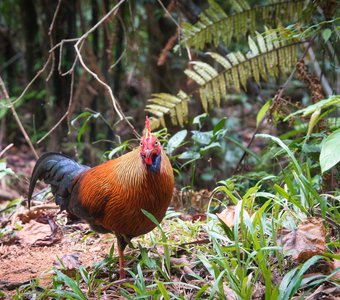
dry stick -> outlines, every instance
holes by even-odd
[[[17,102],[21,100],[24,95],[25,95],[27,91],[36,79],[44,72],[50,61],[51,57],[50,55],[47,60],[43,66],[37,73],[33,78],[28,84],[20,95],[15,101],[11,102],[11,105],[15,105]]]
[[[158,0],[157,0],[160,5],[165,12],[169,17],[175,24],[177,27],[177,31],[178,39],[180,42],[181,34],[181,28],[178,22],[173,18],[171,14],[163,4],[162,1]],[[191,61],[192,59],[191,53],[186,41],[185,42],[185,46],[189,60]]]
[[[50,25],[48,34],[51,35],[51,34],[53,30],[57,15],[59,11],[62,0],[59,0],[53,16],[52,21]]]
[[[52,33],[57,15],[59,11],[62,0],[59,0],[55,11],[53,16],[52,21],[49,27],[48,35],[49,35],[51,49],[53,46],[53,44]],[[37,141],[37,144],[41,143],[41,142],[55,130],[65,118],[69,113],[69,109],[68,109],[62,118],[45,134],[42,138]],[[49,51],[49,58],[52,57],[52,64],[50,72],[47,77],[46,80],[47,82],[50,79],[53,73],[55,64],[55,57],[54,52]],[[70,86],[73,88],[73,85]],[[59,62],[60,64],[60,59]],[[70,103],[69,106],[70,108]]]
[[[39,144],[54,131],[66,117],[69,113],[68,109],[65,113],[53,127],[40,139],[37,142],[37,144]]]
[[[109,85],[102,81],[96,73],[89,69],[87,65],[86,65],[76,44],[74,47],[77,53],[78,58],[81,64],[87,72],[91,74],[101,85],[105,87],[109,94],[113,104],[114,108],[120,119],[121,120],[125,120],[133,130],[136,133],[132,125],[121,112],[118,102],[114,96],[112,90]]]
[[[178,28],[180,32],[181,29],[180,26],[177,21],[173,18],[171,14],[163,4],[161,0],[157,0],[160,5],[165,12],[168,16],[175,24]]]
[[[71,80],[70,95],[68,107],[66,112],[65,113],[55,125],[40,139],[37,142],[37,144],[39,144],[48,136],[54,131],[67,116],[69,116],[70,110],[72,103],[73,96],[74,82],[74,72],[72,72],[71,76]]]
[[[266,113],[257,126],[247,146],[247,149],[249,149],[252,143],[255,138],[255,136],[261,128],[264,122],[268,117],[268,113]],[[295,67],[286,81],[283,85],[283,86],[279,88],[279,92],[277,95],[278,98],[281,98],[284,90],[285,90],[287,86],[292,79],[295,74],[296,70],[296,65]],[[233,175],[241,169],[241,164],[248,153],[245,150],[244,152],[236,167],[233,172]],[[315,37],[313,37],[308,43],[307,47],[306,47],[304,52],[300,59],[302,59],[307,55],[308,51],[312,44],[315,39]]]
[[[0,153],[0,159],[4,153],[14,145],[12,142],[11,144],[7,145]]]
[[[80,60],[79,61],[86,71],[92,75],[107,91],[112,101],[113,106],[120,119],[121,120],[125,120],[125,121],[129,126],[135,135],[139,138],[140,138],[140,136],[132,125],[122,112],[122,110],[119,104],[119,103],[113,94],[113,92],[110,86],[99,78],[99,76],[88,67],[85,63],[80,52],[79,44],[83,43],[90,33],[91,33],[106,19],[113,13],[116,14],[118,10],[117,11],[118,7],[126,0],[122,0],[112,9],[98,22],[88,31],[82,35],[79,39],[75,44],[74,47],[77,54],[77,58]]]
[[[91,74],[101,85],[105,87],[109,94],[113,104],[113,106],[120,119],[125,121],[129,126],[135,135],[139,138],[140,136],[132,125],[122,112],[122,110],[117,100],[114,96],[112,90],[109,85],[102,81],[96,73],[89,69],[89,68],[85,63],[82,57],[80,52],[86,38],[104,22],[112,13],[116,14],[120,5],[126,0],[122,0],[115,6],[100,20],[88,31],[78,38],[68,39],[63,40],[54,46],[50,49],[50,53],[54,51],[56,48],[60,47],[60,57],[62,52],[64,43],[76,42],[74,46],[77,55],[73,64],[71,68],[67,72],[63,73],[61,71],[61,66],[60,64],[61,60],[61,56],[60,58],[58,67],[59,73],[63,76],[73,73],[76,64],[79,58],[81,64],[87,72]],[[59,125],[62,120],[57,123]],[[61,118],[65,118],[66,112],[65,115]]]
[[[88,31],[84,33],[81,37],[78,38],[66,39],[63,40],[54,46],[50,51],[51,52],[55,50],[56,48],[61,47],[60,51],[62,51],[63,44],[65,43],[72,42],[76,42],[75,46],[74,47],[80,51],[81,47],[79,49],[78,46],[79,44],[84,42],[84,41],[88,36],[91,33],[98,27],[113,13],[117,14],[117,10],[120,6],[126,0],[122,0],[115,6],[100,20]],[[62,75],[66,75],[73,71],[74,68],[78,60],[78,56],[77,56],[70,70],[62,74]]]
[[[52,45],[52,41],[50,38],[51,44],[50,55],[54,55],[54,50],[60,47],[59,56],[58,71],[61,76],[66,76],[64,75],[70,74],[71,76],[71,80],[70,95],[68,107],[67,111],[65,113],[59,120],[42,138],[37,141],[37,144],[41,143],[44,139],[50,135],[60,124],[65,118],[69,116],[70,110],[72,103],[73,96],[74,82],[74,69],[77,61],[77,57],[73,63],[71,68],[67,71],[63,73],[61,70],[62,55],[63,47],[64,43],[71,42],[78,42],[80,38],[74,38],[72,39],[66,39],[53,46]],[[53,28],[56,16],[59,9],[61,0],[59,0],[53,19],[51,24],[49,28],[49,34],[50,36],[53,29]],[[80,48],[82,47],[84,40],[82,40]],[[68,122],[69,124],[69,119]]]
[[[14,117],[19,127],[23,134],[26,141],[37,159],[38,159],[38,155],[29,137],[20,120],[17,114],[13,104],[10,99],[6,88],[1,76],[0,77],[0,86],[4,94],[6,100],[8,104],[12,111]]]
[[[52,33],[57,15],[59,11],[62,0],[59,0],[53,16],[52,21],[49,27],[48,35],[49,35],[50,44],[51,48],[53,46],[53,42]],[[54,70],[55,62],[55,56],[54,52],[49,52],[50,54],[48,55],[52,57],[52,65],[49,73],[46,79],[46,82],[48,82],[52,75]]]
[[[123,58],[126,53],[127,45],[127,34],[126,30],[125,25],[121,17],[122,16],[118,16],[118,19],[120,23],[121,27],[123,31],[124,39],[124,49],[118,58],[109,68],[110,70],[114,68]]]

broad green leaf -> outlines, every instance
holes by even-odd
[[[205,154],[203,153],[213,148],[221,148],[221,144],[217,142],[214,142],[206,146],[201,148],[200,152],[202,153],[200,154]]]
[[[190,151],[186,151],[181,154],[178,158],[181,159],[191,159],[195,160],[200,158],[200,154],[198,152],[192,151],[188,150]]]
[[[193,137],[192,135],[192,139],[202,145],[206,145],[210,144],[210,143],[212,139],[213,135],[211,131],[207,132],[196,131],[192,131]]]
[[[203,122],[202,123],[202,119],[204,119],[208,117],[208,114],[207,113],[203,113],[203,114],[196,116],[193,120],[192,124],[198,124],[199,126],[200,127],[201,127]]]
[[[176,148],[180,146],[180,145],[184,140],[187,135],[187,130],[182,130],[178,132],[169,139],[168,144],[166,150],[167,154],[169,154],[170,155]]]
[[[337,164],[340,160],[340,129],[339,129],[328,136],[322,145],[320,155],[320,164],[322,173],[323,173],[331,168]]]
[[[91,116],[89,116],[85,121],[81,127],[78,133],[77,138],[78,144],[81,140],[81,138],[85,132],[88,123],[91,118]]]
[[[313,265],[319,260],[323,257],[319,256],[315,255],[317,256],[314,256],[308,260],[303,264],[287,273],[282,280],[279,289],[280,290],[280,294],[279,299],[282,300],[289,300],[297,291],[300,288],[304,273]]]
[[[213,135],[217,135],[215,134],[220,130],[224,128],[226,121],[227,118],[222,118],[215,126],[213,130]]]
[[[303,109],[297,111],[291,114],[284,119],[284,122],[293,116],[300,114],[301,114],[304,116],[311,114],[320,108],[323,109],[330,107],[338,107],[340,104],[340,95],[336,95],[332,96],[327,99],[322,100],[314,104],[310,105]]]

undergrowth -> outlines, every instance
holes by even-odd
[[[327,273],[318,272],[308,277],[304,277],[305,273],[319,263],[340,258],[337,253],[339,246],[339,227],[333,224],[340,224],[339,203],[339,194],[320,194],[307,163],[299,162],[291,149],[280,139],[267,135],[258,136],[272,140],[278,147],[277,155],[291,158],[289,162],[279,175],[265,177],[239,195],[234,178],[221,181],[213,191],[204,213],[197,219],[181,220],[181,214],[170,209],[164,221],[152,232],[135,240],[135,248],[128,253],[129,264],[127,268],[129,280],[123,282],[115,280],[117,263],[113,247],[105,260],[95,263],[92,268],[79,267],[72,278],[55,268],[51,285],[42,287],[38,278],[18,289],[12,299],[43,299],[47,298],[64,299],[102,299],[122,296],[126,299],[251,299],[258,297],[265,299],[289,299],[297,293],[302,298],[321,283],[330,282],[337,285],[333,275],[339,270],[332,270]],[[298,261],[287,254],[279,241],[281,230],[296,230],[300,221],[311,217],[321,217],[328,231],[324,252],[314,255],[303,261]],[[218,206],[220,211],[231,206],[235,207],[232,224],[226,223],[219,214],[211,213]],[[145,213],[152,221],[156,222],[152,215]]]

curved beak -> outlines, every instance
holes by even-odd
[[[146,151],[145,149],[145,163],[149,165],[153,164],[152,163],[152,155],[151,157],[152,150],[147,149]]]

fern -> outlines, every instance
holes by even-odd
[[[171,120],[172,124],[177,125],[183,126],[188,120],[188,105],[189,97],[184,91],[179,91],[176,97],[170,94],[164,93],[152,94],[153,98],[152,98],[147,101],[151,104],[146,105],[146,111],[151,113],[158,118],[151,118],[151,127],[154,128],[161,126],[165,127],[165,115],[169,113]]]
[[[250,77],[254,77],[255,81],[259,84],[261,79],[268,80],[268,76],[278,77],[280,73],[293,69],[296,62],[296,44],[290,44],[286,45],[278,36],[276,33],[272,32],[264,37],[257,32],[255,41],[249,37],[249,45],[250,51],[244,55],[241,51],[231,53],[224,57],[216,53],[206,53],[222,66],[224,70],[220,73],[216,73],[211,72],[211,66],[207,64],[194,62],[193,63],[196,68],[194,70],[186,71],[186,74],[199,85],[199,92],[203,108],[206,112],[211,107],[220,105],[221,98],[225,96],[228,89],[234,88],[239,93],[242,87],[246,91],[246,82]]]
[[[304,8],[305,0],[299,0],[279,2],[264,6],[251,8],[243,1],[232,1],[236,11],[235,15],[228,16],[218,4],[213,0],[209,0],[209,8],[199,15],[199,20],[193,25],[189,23],[184,23],[181,25],[183,33],[183,43],[190,47],[195,47],[196,51],[204,49],[205,44],[212,43],[217,47],[221,40],[227,47],[230,43],[233,36],[239,39],[244,36],[249,32],[254,33],[256,29],[256,24],[257,20],[261,20],[261,24],[265,23],[275,27],[287,21],[291,22],[301,15]]]
[[[251,76],[259,84],[261,79],[267,81],[269,76],[278,77],[281,73],[292,70],[296,62],[297,42],[288,44],[288,41],[280,37],[279,33],[282,29],[267,31],[265,36],[257,33],[255,39],[248,37],[248,42],[250,51],[245,54],[239,51],[231,53],[224,57],[219,54],[211,52],[206,53],[223,68],[220,73],[210,65],[204,62],[195,61],[191,62],[193,68],[185,70],[186,75],[198,84],[197,90],[192,91],[199,93],[203,109],[207,112],[211,108],[220,106],[221,100],[226,98],[228,90],[233,89],[238,93],[242,88],[246,91],[246,82]],[[180,90],[177,96],[173,96],[169,94],[155,94],[153,99],[148,100],[147,111],[155,115],[159,120],[156,126],[159,125],[165,126],[164,114],[170,114],[172,124],[182,126],[188,120],[188,101],[191,97]]]

